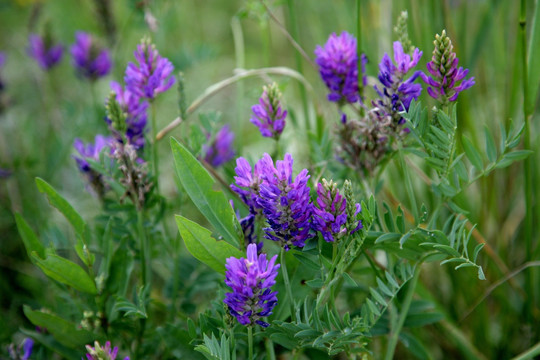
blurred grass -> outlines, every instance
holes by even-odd
[[[73,42],[75,30],[85,30],[106,41],[92,1],[0,1],[0,50],[8,53],[7,65],[0,71],[11,105],[0,117],[0,168],[13,170],[10,179],[0,179],[0,272],[0,317],[7,320],[0,331],[0,344],[7,343],[20,326],[29,326],[22,314],[22,303],[39,306],[43,276],[28,263],[14,224],[12,211],[19,211],[48,240],[61,245],[69,231],[61,218],[36,191],[33,178],[40,175],[63,193],[88,220],[99,212],[98,202],[82,190],[85,186],[71,157],[73,138],[80,137],[87,141],[106,129],[95,108],[88,83],[76,77],[70,63],[68,46]],[[391,28],[402,9],[409,12],[409,33],[414,44],[425,52],[418,67],[423,69],[431,56],[433,36],[446,29],[453,41],[461,66],[469,68],[477,84],[459,97],[458,115],[460,132],[468,134],[479,149],[484,147],[483,126],[487,126],[498,142],[500,123],[522,122],[520,50],[518,27],[519,5],[516,1],[416,0],[363,0],[362,5],[362,46],[368,57],[367,72],[375,76],[383,52],[390,52],[394,35]],[[470,220],[478,224],[478,231],[504,263],[507,269],[501,269],[484,252],[480,258],[488,280],[480,283],[471,272],[435,267],[422,274],[421,281],[462,334],[488,358],[508,358],[531,347],[539,324],[527,323],[524,305],[527,295],[523,290],[523,274],[500,286],[465,319],[460,318],[492,283],[503,277],[506,270],[516,268],[527,259],[521,225],[525,213],[521,164],[516,164],[481,180],[466,191],[459,202],[470,211]],[[232,74],[237,63],[230,19],[238,17],[244,40],[244,67],[253,68],[271,65],[297,68],[296,51],[255,1],[162,1],[150,2],[150,10],[159,22],[158,32],[150,33],[136,1],[113,1],[113,11],[119,36],[113,53],[114,67],[113,73],[95,84],[98,103],[108,95],[110,80],[120,81],[137,43],[143,35],[150,35],[161,53],[172,61],[177,69],[184,72],[188,104],[210,85]],[[311,58],[316,44],[323,44],[331,32],[356,31],[356,0],[316,1],[299,0],[292,2],[296,10],[297,40]],[[241,86],[229,88],[211,99],[200,111],[218,109],[237,134],[237,148],[246,156],[256,158],[270,145],[248,122],[251,105],[256,102],[265,80],[249,78]],[[67,47],[61,65],[47,75],[26,55],[27,37],[31,30],[39,29],[46,21],[50,21],[54,35]],[[316,90],[317,99],[308,99],[311,107],[319,107],[325,116],[327,132],[338,119],[336,110],[325,101],[325,90],[316,70],[304,60],[300,60],[304,75]],[[173,176],[171,155],[166,141],[160,145],[163,195],[177,201],[171,213],[179,211],[181,198],[177,193]],[[298,87],[290,80],[278,79],[282,85],[286,103],[303,124],[305,115]],[[171,90],[158,100],[158,129],[163,127],[177,115],[176,94]],[[531,123],[532,163],[537,165],[539,158],[537,125],[539,112],[537,107]],[[418,202],[433,206],[435,199],[419,178],[413,180]],[[307,156],[308,149],[294,142],[296,129],[289,125],[283,137],[284,146]],[[288,24],[289,16],[286,0],[269,6],[282,24]],[[386,184],[399,200],[408,203],[403,185],[387,176]],[[422,336],[443,339],[449,328],[433,326]],[[178,136],[188,131],[188,123],[171,132]],[[527,1],[527,15],[532,17],[535,1]],[[442,342],[439,358],[453,345]],[[538,246],[537,217],[532,242]],[[428,107],[435,104],[424,94],[422,99]],[[31,16],[37,7],[39,15],[30,23]],[[537,303],[533,319],[540,319]],[[407,353],[398,348],[398,356],[407,357]],[[242,17],[241,8],[253,10]],[[311,109],[308,121],[315,123]],[[196,114],[188,121],[196,123]],[[539,179],[536,166],[534,176]]]

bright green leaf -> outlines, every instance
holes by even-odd
[[[211,231],[188,219],[176,214],[176,221],[180,234],[184,241],[189,252],[196,258],[221,274],[225,274],[225,267],[226,259],[230,257],[234,257],[238,258],[245,257],[245,254],[230,244],[224,241],[216,241],[211,235]]]
[[[79,265],[57,255],[51,254],[47,254],[46,258],[44,259],[38,256],[36,252],[32,252],[32,256],[36,263],[48,277],[55,280],[72,287],[80,291],[92,294],[97,294],[97,289],[93,280]]]
[[[34,258],[31,256],[32,252],[36,252],[41,258],[45,257],[45,248],[37,236],[32,229],[20,214],[15,213],[15,218],[18,230],[23,242],[29,258],[34,262]]]
[[[476,169],[481,170],[483,169],[483,162],[481,157],[478,151],[474,146],[470,140],[465,136],[463,136],[462,139],[463,146],[467,157],[471,162],[471,163]]]
[[[215,181],[208,172],[192,154],[181,144],[176,139],[171,138],[171,145],[175,164],[176,172],[184,188],[196,206],[214,227],[219,234],[229,243],[237,247],[239,246],[239,242],[237,233],[235,229],[240,229],[240,226],[229,202],[223,192],[214,190],[213,188]]]

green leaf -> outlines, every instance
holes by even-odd
[[[22,239],[29,258],[33,263],[35,259],[31,256],[32,252],[36,252],[41,258],[45,257],[45,248],[37,236],[32,229],[20,214],[15,213],[15,218],[17,227],[20,235]]]
[[[491,163],[495,162],[497,158],[497,152],[495,143],[492,135],[487,126],[484,127],[486,146],[486,151],[488,159]]]
[[[471,162],[471,163],[476,169],[481,170],[483,169],[483,164],[481,156],[472,143],[466,136],[463,136],[462,139],[463,146],[467,157]]]
[[[42,179],[38,177],[35,181],[38,189],[40,192],[46,194],[51,205],[58,209],[66,218],[70,223],[73,227],[78,235],[84,236],[86,225],[84,220],[78,213],[52,186]]]
[[[434,244],[433,247],[443,253],[456,257],[461,257],[461,254],[456,250],[450,246],[441,244]]]
[[[532,21],[530,41],[528,45],[528,86],[529,101],[526,105],[526,110],[528,114],[532,114],[540,89],[540,66],[537,65],[540,63],[540,4],[535,1],[535,9],[533,19]]]
[[[97,289],[94,281],[79,265],[57,255],[51,254],[47,254],[45,260],[39,257],[35,251],[31,254],[36,263],[48,277],[55,280],[72,287],[80,291],[92,294],[97,294]]]
[[[197,259],[221,274],[225,274],[225,263],[227,258],[232,257],[238,258],[245,257],[245,254],[230,244],[224,241],[216,241],[211,235],[211,231],[190,220],[179,215],[175,215],[176,221],[180,234],[184,241],[189,252]]]
[[[84,347],[85,344],[90,344],[95,338],[94,334],[86,330],[78,329],[76,325],[54,314],[41,311],[35,311],[25,304],[23,307],[23,312],[33,325],[46,328],[48,332],[52,334],[58,342],[67,347],[74,348]]]
[[[294,252],[293,254],[295,258],[297,258],[301,264],[305,265],[306,267],[317,271],[321,269],[321,265],[320,265],[311,259],[311,258],[304,254],[299,252]]]
[[[479,253],[485,245],[487,243],[479,243],[475,248],[473,252],[473,256],[472,261],[476,263],[476,260]]]
[[[358,284],[356,282],[348,273],[344,272],[342,275],[345,281],[345,283],[352,287],[358,287]]]
[[[306,285],[307,285],[312,288],[321,288],[324,284],[324,282],[320,279],[311,279],[313,280],[306,281]]]
[[[237,247],[240,246],[236,230],[241,228],[230,204],[223,192],[214,190],[213,188],[215,181],[208,172],[192,154],[181,144],[176,139],[171,138],[171,144],[177,175],[184,188],[196,206],[214,227],[219,234],[229,243]]]
[[[378,244],[384,242],[393,241],[401,238],[401,234],[399,233],[386,233],[377,238],[377,239],[374,244]]]
[[[74,350],[63,345],[59,342],[50,334],[46,335],[38,332],[25,329],[19,329],[20,332],[27,336],[32,338],[42,345],[66,359],[78,359],[83,357],[85,352],[83,346],[76,350]]]

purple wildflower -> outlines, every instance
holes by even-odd
[[[379,80],[382,85],[382,90],[375,86],[375,88],[381,99],[373,102],[382,116],[389,116],[395,120],[400,126],[405,121],[398,112],[407,111],[412,100],[417,100],[421,92],[422,88],[420,84],[415,84],[414,81],[421,75],[421,71],[417,71],[405,81],[405,77],[412,68],[416,66],[423,53],[415,47],[412,57],[404,51],[402,45],[399,41],[393,43],[395,66],[387,53],[385,53],[379,66],[380,71],[378,76]]]
[[[275,283],[275,279],[278,274],[279,264],[275,265],[277,255],[273,256],[268,262],[266,254],[257,255],[257,245],[251,243],[247,248],[247,258],[237,258],[231,257],[226,259],[226,263],[225,284],[232,288],[233,292],[225,294],[224,302],[229,308],[230,312],[242,325],[251,326],[258,324],[264,327],[269,327],[268,323],[261,320],[261,318],[271,315],[273,309],[277,303],[277,292],[272,292],[271,288]]]
[[[126,136],[130,144],[134,145],[138,149],[144,147],[145,141],[144,136],[144,132],[147,121],[147,115],[148,101],[141,101],[140,97],[132,92],[128,88],[124,88],[118,83],[114,81],[110,83],[111,90],[115,92],[118,103],[127,116],[126,121]]]
[[[293,181],[292,173],[293,157],[287,153],[282,161],[276,161],[276,168],[270,156],[265,153],[263,157],[264,161],[264,166],[262,174],[263,181],[260,187],[260,193],[256,201],[261,207],[270,227],[264,229],[266,238],[278,242],[288,251],[292,245],[303,247],[306,240],[311,237],[310,230],[311,226],[310,222],[311,216],[310,189],[307,183],[309,177],[307,169],[303,169]]]
[[[95,143],[89,143],[85,145],[78,137],[74,141],[74,146],[80,155],[81,156],[74,156],[80,171],[84,173],[87,173],[91,171],[91,168],[87,160],[88,159],[97,161],[103,148],[111,145],[112,143],[111,139],[102,135],[96,135],[95,139]]]
[[[241,157],[236,160],[237,165],[235,169],[236,174],[235,178],[235,184],[231,184],[231,189],[236,192],[248,207],[251,213],[255,214],[260,213],[261,207],[257,201],[260,191],[260,187],[263,181],[262,175],[266,168],[273,167],[272,161],[268,162],[268,158],[264,157],[256,163],[253,170],[249,163],[245,158]]]
[[[458,67],[459,60],[454,52],[452,43],[445,30],[443,30],[441,35],[436,34],[435,46],[432,57],[432,61],[427,63],[427,69],[431,76],[422,73],[422,79],[429,85],[427,89],[430,96],[444,103],[455,101],[461,91],[465,90],[471,87],[475,84],[474,77],[464,80],[470,70]]]
[[[0,51],[0,69],[5,65],[6,59],[7,58],[5,54],[5,53]],[[0,75],[0,93],[4,88],[4,84],[1,77],[1,73]],[[1,102],[0,104],[0,109],[1,107]]]
[[[29,37],[29,45],[28,52],[31,57],[34,58],[41,68],[45,70],[49,70],[61,60],[63,53],[63,47],[59,44],[55,45],[51,43],[51,40],[46,37],[44,38],[32,33]]]
[[[253,124],[257,126],[261,132],[262,136],[267,137],[271,137],[278,140],[284,128],[287,111],[282,109],[280,101],[281,95],[277,86],[277,84],[273,83],[263,87],[263,94],[259,100],[259,104],[254,105],[252,108],[253,116],[250,120]]]
[[[107,341],[104,347],[100,346],[99,342],[95,341],[94,346],[86,345],[87,352],[86,357],[87,360],[116,360],[117,355],[118,351],[118,346],[111,349],[111,345],[110,341]],[[123,360],[130,360],[127,355]]]
[[[74,65],[78,72],[83,76],[92,80],[95,80],[108,74],[112,66],[112,64],[108,50],[102,48],[98,48],[90,34],[80,31],[76,33],[76,40],[71,49]]]
[[[217,167],[227,162],[233,158],[235,153],[232,145],[234,138],[234,133],[230,129],[227,124],[220,129],[211,143],[203,145],[204,160],[214,167]]]
[[[129,90],[141,97],[145,97],[151,101],[160,93],[169,89],[174,83],[174,77],[170,76],[174,68],[171,62],[167,58],[161,57],[155,47],[147,42],[143,42],[137,46],[137,50],[133,53],[138,63],[138,66],[131,62],[129,63],[125,73],[125,83]]]
[[[318,206],[313,206],[313,228],[316,230],[321,232],[325,241],[330,242],[334,242],[335,241],[347,232],[347,230],[344,226],[347,221],[347,217],[346,208],[347,202],[344,197],[340,194],[335,183],[333,181],[327,182],[324,178],[322,183],[317,183],[317,192],[318,196],[317,201]]]
[[[316,58],[315,61],[319,67],[319,71],[323,80],[330,91],[328,98],[329,101],[341,103],[355,103],[360,99],[358,81],[358,65],[357,42],[354,36],[344,31],[338,36],[334,33],[330,36],[324,47],[318,46],[315,51]],[[362,54],[362,73],[364,73],[364,69],[367,58]],[[367,79],[363,75],[363,83],[366,84]]]
[[[24,339],[22,343],[17,347],[13,344],[8,345],[8,353],[11,359],[18,360],[29,360],[32,353],[33,348],[34,344],[34,340],[28,337]]]

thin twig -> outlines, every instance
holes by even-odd
[[[275,16],[266,4],[264,0],[261,0],[261,2],[265,8],[272,21],[274,22],[287,38],[292,45],[316,71],[317,67],[313,61],[302,48],[294,39],[287,30],[280,22]]]
[[[270,67],[268,68],[264,68],[247,70],[243,69],[237,69],[235,75],[210,86],[196,99],[191,104],[186,111],[186,117],[187,117],[197,110],[201,105],[207,101],[213,96],[222,90],[235,83],[248,77],[268,75],[269,74],[287,76],[295,79],[303,83],[309,92],[313,93],[313,89],[311,85],[301,74],[294,70],[286,67]],[[157,134],[154,141],[159,141],[164,138],[164,136],[178,126],[185,120],[178,116]]]
[[[532,261],[523,264],[518,268],[509,273],[486,289],[484,294],[465,314],[460,320],[460,323],[471,314],[494,290],[505,282],[511,279],[518,274],[526,269],[530,267],[540,267],[540,261]]]

